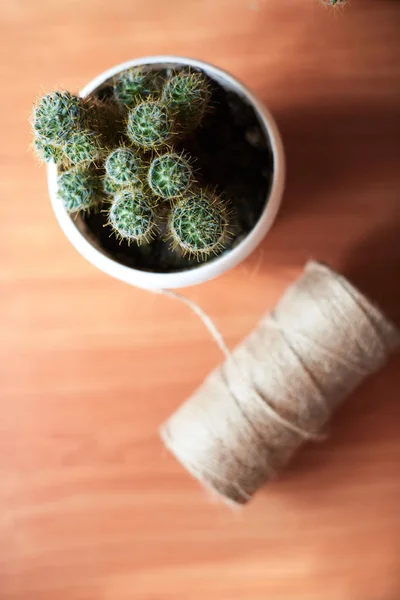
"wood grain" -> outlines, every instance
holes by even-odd
[[[212,502],[162,447],[156,431],[161,422],[187,397],[221,358],[198,319],[180,304],[126,286],[96,271],[75,252],[58,228],[48,200],[45,175],[29,151],[30,133],[27,121],[36,94],[60,85],[76,90],[104,69],[135,56],[169,52],[202,58],[226,68],[250,85],[272,109],[282,130],[288,158],[288,182],[280,219],[259,250],[243,265],[218,280],[185,291],[211,313],[231,344],[240,341],[275,302],[309,257],[319,258],[350,275],[395,318],[400,306],[400,214],[399,197],[400,101],[400,6],[397,0],[350,0],[347,7],[333,11],[314,0],[84,0],[13,0],[0,7],[1,72],[0,151],[1,230],[0,234],[1,336],[0,359],[0,600],[266,600],[398,600],[400,596],[400,376],[398,359],[361,389],[336,417],[329,442],[307,447],[280,480],[266,488],[241,513]]]

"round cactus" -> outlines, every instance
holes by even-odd
[[[46,162],[52,162],[58,163],[62,162],[63,158],[63,151],[58,145],[52,144],[41,138],[36,138],[34,141],[34,146],[38,155],[40,159]]]
[[[63,143],[77,127],[79,127],[83,117],[81,99],[65,91],[51,93],[46,95],[42,98],[34,109],[33,118],[33,128],[37,136],[53,143]]]
[[[136,107],[129,111],[127,127],[127,135],[133,143],[145,149],[155,149],[167,144],[170,141],[173,134],[172,122],[165,108],[158,102],[149,101],[141,103]]]
[[[109,177],[106,175],[103,179],[103,192],[107,195],[114,195],[120,191],[121,191],[124,186],[115,182]]]
[[[152,94],[154,86],[154,77],[152,73],[140,67],[134,67],[121,73],[116,79],[114,83],[114,94],[117,100],[117,102],[129,108],[133,108],[138,102],[142,101]]]
[[[94,173],[93,169],[83,165],[79,165],[59,175],[58,180],[58,196],[62,201],[68,213],[72,214],[81,211],[87,211],[96,206],[101,198],[101,192],[102,188],[100,178]]]
[[[203,74],[198,72],[186,72],[182,71],[171,77],[166,83],[163,89],[162,98],[170,113],[174,115],[182,127],[187,128],[192,128],[197,126],[200,122],[205,112],[209,102],[210,96],[210,92],[207,81]]]
[[[148,174],[148,182],[151,189],[156,195],[166,199],[172,199],[180,196],[194,183],[193,171],[187,159],[175,153],[168,153],[154,159],[151,164]]]
[[[134,240],[139,244],[144,241],[149,241],[153,236],[155,228],[155,217],[153,211],[146,198],[140,191],[136,191],[125,189],[115,195],[109,214],[109,223],[119,238],[127,240],[129,243]]]
[[[226,208],[220,199],[205,191],[199,191],[182,200],[172,209],[169,220],[169,235],[172,240],[173,247],[179,247],[183,252],[201,258],[206,257],[212,253],[216,254],[224,248],[228,235],[228,216]]]
[[[92,162],[99,158],[101,154],[100,136],[90,132],[90,131],[85,130],[83,131],[78,131],[70,135],[63,148],[64,154],[73,164],[77,164],[87,162]]]
[[[145,167],[141,158],[129,149],[121,147],[113,151],[107,158],[105,164],[106,172],[109,178],[117,184],[123,185],[129,183],[133,185],[139,184],[145,176]]]

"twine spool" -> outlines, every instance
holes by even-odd
[[[334,411],[353,390],[368,376],[381,368],[392,351],[400,345],[400,333],[377,308],[373,305],[343,277],[321,264],[309,262],[301,276],[286,292],[273,312],[265,317],[248,338],[228,356],[224,364],[214,371],[192,397],[178,409],[162,427],[161,434],[166,445],[187,470],[209,488],[230,502],[244,505],[259,488],[278,473],[305,441],[322,439],[324,428]]]

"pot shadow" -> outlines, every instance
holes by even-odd
[[[367,104],[352,103],[345,105],[337,103],[274,112],[285,144],[288,169],[287,183],[281,212],[276,224],[261,245],[261,252],[256,252],[245,262],[250,271],[256,267],[267,272],[278,267],[292,267],[298,269],[311,257],[325,261],[340,272],[368,297],[379,306],[392,322],[400,327],[400,218],[398,154],[400,131],[400,105],[396,104],[376,100]],[[400,358],[394,357],[384,371],[368,380],[337,413],[332,424],[332,437],[320,446],[307,445],[297,455],[274,486],[291,481],[300,482],[306,473],[318,471],[319,496],[324,497],[332,486],[331,474],[324,471],[339,449],[356,437],[367,444],[371,431],[363,429],[365,418],[372,414],[380,426],[373,429],[374,441],[378,443],[382,437],[397,438],[400,428],[400,412],[398,408],[398,390],[400,386]],[[351,221],[359,221],[362,227],[351,228]],[[329,229],[323,230],[325,223]]]
[[[310,209],[314,209],[316,204],[321,202],[321,194],[342,192],[355,184],[369,188],[374,180],[384,182],[386,174],[393,174],[398,164],[398,143],[400,132],[400,107],[397,101],[392,103],[381,101],[362,105],[358,102],[351,102],[344,104],[337,102],[329,105],[305,106],[276,112],[276,118],[284,142],[288,167],[288,175],[282,216],[288,215]]]
[[[362,239],[356,247],[349,252],[341,271],[350,281],[368,297],[375,302],[393,323],[400,327],[400,206],[392,221],[385,226]]]
[[[396,102],[389,102],[380,99],[363,103],[353,101],[346,104],[335,102],[329,105],[306,106],[273,111],[284,142],[287,165],[287,179],[281,210],[276,223],[260,246],[263,256],[261,269],[268,269],[276,265],[299,266],[312,256],[330,263],[335,267],[343,258],[343,253],[349,245],[353,246],[360,234],[360,226],[382,222],[382,207],[390,212],[391,208],[395,211],[398,204],[398,154],[400,131],[400,105]],[[257,251],[245,262],[250,271],[260,259]]]
[[[400,360],[397,356],[380,374],[373,377],[356,391],[338,412],[329,427],[329,438],[326,442],[305,445],[282,473],[277,480],[265,486],[260,493],[263,510],[269,509],[270,495],[282,506],[281,514],[296,515],[299,520],[325,530],[327,520],[337,524],[337,536],[322,535],[316,546],[320,550],[310,555],[315,563],[316,572],[327,570],[331,564],[331,544],[335,544],[336,552],[345,556],[364,539],[374,538],[375,549],[368,545],[360,550],[373,573],[376,567],[378,574],[383,571],[382,562],[390,585],[390,592],[380,594],[379,598],[393,600],[400,598],[400,523],[399,514],[400,496],[398,481],[398,443],[400,427],[400,409],[398,399],[398,391],[400,383]],[[345,596],[357,600],[363,599],[356,591],[360,576],[353,572],[346,572],[337,567],[349,587],[354,586],[354,596]],[[313,528],[309,534],[313,538]]]

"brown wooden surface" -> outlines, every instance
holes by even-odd
[[[272,109],[281,128],[288,156],[288,182],[280,219],[260,249],[244,264],[220,279],[185,292],[211,313],[231,344],[241,340],[299,272],[308,257],[322,259],[351,275],[393,314],[400,304],[400,172],[400,6],[398,0],[350,0],[348,7],[334,11],[312,0],[11,0],[0,6],[1,79],[0,142],[1,233],[0,466],[0,600],[398,600],[400,596],[400,376],[398,359],[361,389],[335,418],[329,442],[305,448],[282,479],[266,488],[240,513],[213,502],[163,448],[156,432],[161,422],[193,391],[221,357],[199,320],[181,304],[127,286],[100,273],[78,255],[59,230],[49,204],[44,173],[28,150],[30,135],[27,121],[35,95],[59,85],[76,90],[104,69],[135,56],[172,52],[206,59],[231,71],[251,86]]]

